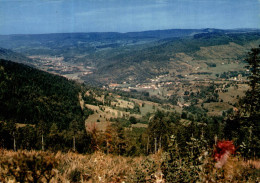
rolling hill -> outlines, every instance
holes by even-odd
[[[257,29],[236,29],[232,30],[210,29],[172,29],[170,30],[164,30],[137,32],[123,33],[110,32],[104,33],[68,33],[52,34],[30,35],[5,35],[0,36],[0,47],[8,49],[31,58],[33,65],[40,69],[96,85],[107,85],[111,83],[128,83],[132,84],[148,82],[152,79],[162,75],[169,74],[173,80],[178,76],[183,77],[192,75],[190,79],[197,77],[200,78],[201,73],[207,73],[211,79],[215,79],[215,74],[220,75],[224,72],[230,71],[240,71],[244,68],[243,59],[248,50],[258,45],[260,41],[260,31]],[[13,54],[4,54],[10,56],[1,58],[7,59]]]
[[[190,73],[209,72],[212,74],[220,74],[226,70],[222,71],[222,65],[228,65],[235,62],[238,66],[236,69],[243,70],[243,59],[249,49],[258,46],[260,39],[260,33],[233,33],[229,34],[225,33],[203,33],[201,34],[197,34],[192,37],[176,38],[168,39],[159,41],[153,46],[130,51],[123,51],[115,55],[111,54],[108,52],[98,61],[103,63],[97,64],[97,69],[93,75],[88,75],[84,78],[103,82],[104,83],[108,81],[111,82],[143,82],[165,73],[173,75],[189,75]],[[228,68],[232,70],[234,68]]]

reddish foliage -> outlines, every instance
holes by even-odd
[[[233,143],[233,141],[227,141],[223,140],[225,141],[218,141],[216,146],[214,150],[214,157],[215,161],[219,161],[223,158],[225,154],[234,154],[236,149]]]

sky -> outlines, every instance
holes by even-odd
[[[193,28],[197,29],[204,28],[218,28],[222,29],[245,28],[260,28],[260,0],[0,0],[0,34],[4,35],[11,34],[30,34],[53,33],[84,32],[130,32],[150,30],[177,29],[186,29]]]

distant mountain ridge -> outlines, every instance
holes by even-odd
[[[260,44],[260,29],[235,29],[227,30],[208,28],[206,29],[178,29],[147,31],[139,32],[120,33],[112,32],[100,33],[96,32],[92,33],[64,33],[46,34],[24,35],[14,35],[0,36],[0,47],[11,50],[32,58],[36,58],[37,61],[32,61],[37,68],[45,68],[46,71],[50,67],[59,73],[64,70],[66,71],[70,69],[70,74],[77,74],[78,78],[87,82],[107,84],[112,82],[143,82],[160,75],[167,73],[174,75],[189,75],[189,73],[196,73],[194,68],[200,67],[200,72],[207,72],[208,65],[213,65],[220,66],[226,63],[234,62],[243,58],[247,51]],[[7,51],[2,58],[22,62],[24,58],[16,59],[11,58],[11,55],[18,55]],[[221,69],[213,71],[216,74],[220,74]],[[62,60],[57,62],[56,58]],[[69,69],[63,69],[69,67]]]
[[[146,39],[156,39],[156,40],[169,38],[176,37],[181,37],[192,36],[196,34],[203,33],[213,33],[211,32],[220,33],[229,33],[260,32],[260,29],[232,29],[228,30],[216,29],[206,28],[208,29],[176,29],[160,30],[156,30],[137,32],[117,33],[119,32],[101,32],[79,33],[62,33],[40,34],[32,34],[30,35],[26,34],[4,35],[0,35],[0,47],[12,49],[22,46],[38,46],[40,45],[45,46],[52,45],[53,43],[62,41],[64,44],[68,44],[73,43],[80,41],[99,41],[110,40],[108,41],[135,39],[139,40]],[[70,43],[66,42],[70,39]]]

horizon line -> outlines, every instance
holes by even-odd
[[[260,30],[260,28],[227,28],[229,29],[221,28],[212,28],[206,27],[208,28],[180,28],[162,29],[154,29],[138,31],[121,32],[111,31],[100,31],[92,32],[94,31],[88,32],[58,32],[34,33],[26,33],[8,34],[0,34],[0,36],[9,36],[26,35],[38,35],[55,34],[82,34],[99,33],[115,33],[122,34],[133,33],[144,32],[159,31],[176,30],[203,30],[207,29],[222,30],[247,30],[245,29],[252,30]]]

